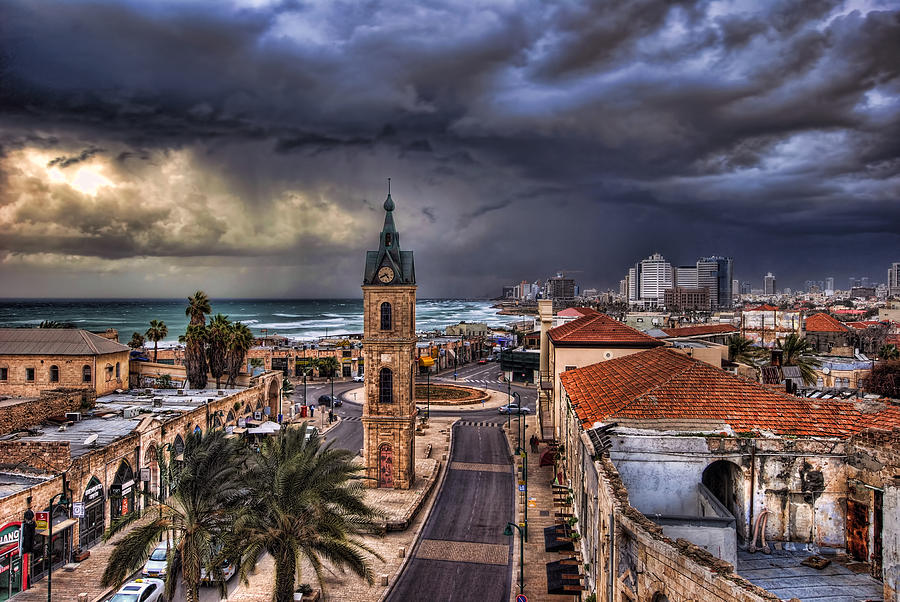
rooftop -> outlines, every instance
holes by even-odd
[[[805,330],[808,332],[830,332],[845,333],[849,331],[848,327],[827,313],[816,313],[806,318]]]
[[[558,312],[556,315],[560,317],[582,317],[590,315],[596,315],[600,313],[592,308],[586,307],[571,307]]]
[[[769,432],[778,435],[845,438],[866,428],[900,428],[900,407],[868,402],[808,399],[785,394],[739,378],[703,362],[664,348],[656,348],[565,372],[559,377],[584,428],[591,428],[596,422],[653,421],[670,424],[671,430],[679,430],[679,424],[690,424],[693,430],[748,432]]]
[[[588,315],[551,329],[547,332],[550,338],[556,345],[579,345],[600,346],[604,345],[652,347],[664,345],[661,341],[614,319],[605,314],[597,312],[592,315]]]
[[[74,329],[20,328],[0,328],[0,355],[97,355],[130,351],[129,347],[84,330]]]
[[[758,306],[750,308],[745,309],[744,312],[755,311],[778,311],[779,307],[768,304],[763,304]]]
[[[45,480],[34,476],[5,472],[0,472],[0,499],[4,498],[29,488]]]
[[[668,336],[673,337],[694,336],[716,334],[735,333],[738,329],[734,326],[730,324],[703,324],[676,328],[666,328],[662,329]]]

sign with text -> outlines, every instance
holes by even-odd
[[[35,526],[36,530],[47,530],[49,523],[49,512],[35,512]]]
[[[141,468],[140,473],[141,477],[140,478],[141,481],[149,482],[151,478],[151,472],[150,468]]]

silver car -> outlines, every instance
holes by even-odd
[[[162,600],[164,589],[164,582],[160,579],[137,579],[123,585],[119,590],[108,602],[157,602]]]
[[[142,570],[143,577],[157,577],[165,580],[167,564],[168,542],[164,541],[156,546]]]

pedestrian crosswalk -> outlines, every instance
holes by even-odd
[[[361,421],[361,417],[359,416],[344,416],[341,418],[345,421]]]
[[[489,427],[493,428],[501,426],[500,424],[494,422],[482,421],[475,421],[460,420],[456,424],[461,426],[484,427]]]
[[[489,385],[496,385],[501,383],[498,379],[472,379],[460,378],[455,380],[451,378],[436,378],[435,381],[445,382],[450,383],[475,383]]]

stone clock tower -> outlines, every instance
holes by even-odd
[[[394,203],[389,192],[383,206],[386,213],[378,251],[367,251],[363,285],[364,309],[364,329],[363,348],[365,371],[365,400],[362,420],[364,435],[364,457],[367,476],[372,487],[409,489],[415,478],[415,419],[414,382],[416,354],[415,315],[416,290],[413,251],[400,251],[399,238],[393,219]]]

